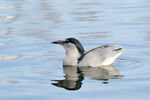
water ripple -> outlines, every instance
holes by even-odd
[[[9,19],[14,18],[14,16],[0,16],[0,21],[6,20]]]
[[[0,60],[12,59],[16,59],[20,57],[21,56],[6,56],[4,57],[0,57]]]

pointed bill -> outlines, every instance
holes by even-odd
[[[56,44],[60,44],[61,45],[65,43],[65,41],[59,40],[58,41],[54,41],[50,43]]]

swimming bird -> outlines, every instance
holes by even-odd
[[[97,67],[102,66],[111,65],[117,57],[121,54],[122,54],[123,50],[123,48],[121,46],[117,45],[105,45],[98,47],[86,52],[83,47],[82,45],[77,39],[73,38],[68,38],[64,40],[53,41],[52,43],[62,45],[65,49],[65,54],[66,54],[63,60],[63,65],[75,66],[82,67],[89,67],[87,66],[93,67]]]

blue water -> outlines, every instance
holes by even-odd
[[[150,1],[146,0],[94,0],[1,0],[0,3],[0,80],[0,100],[53,100],[53,99],[57,100],[61,99],[66,100],[114,100],[136,100],[149,99],[150,85],[150,33],[150,11],[149,13],[150,5]],[[121,77],[115,76],[107,76],[102,70],[86,69],[81,73],[77,73],[77,69],[66,69],[62,65],[62,61],[65,53],[63,47],[51,44],[51,41],[68,38],[69,37],[74,37],[80,40],[87,51],[95,47],[106,44],[113,44],[122,45],[125,50],[123,54],[114,62],[112,68]],[[68,75],[71,75],[71,81],[67,81]]]

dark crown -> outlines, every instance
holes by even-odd
[[[73,38],[67,38],[66,41],[67,42],[73,43],[77,48],[81,55],[82,53],[83,55],[84,49],[82,45],[77,39]]]

